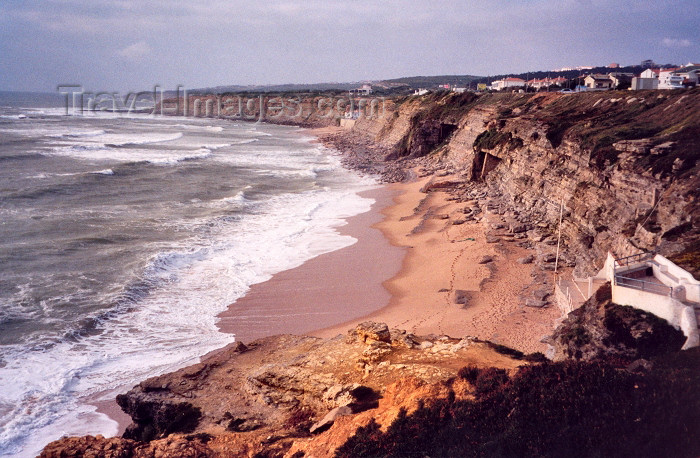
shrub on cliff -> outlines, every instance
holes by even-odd
[[[359,430],[335,452],[338,457],[363,456],[575,456],[655,456],[693,457],[700,455],[700,437],[695,433],[700,430],[700,399],[696,392],[700,382],[700,348],[667,356],[666,360],[657,360],[649,373],[639,374],[617,369],[603,363],[570,361],[522,367],[515,376],[480,394],[475,401],[449,399],[436,401],[408,415],[404,412],[383,433],[375,422]],[[465,369],[460,374],[476,381],[492,371]]]
[[[683,332],[674,328],[665,321],[652,314],[630,307],[613,304],[610,285],[606,284],[600,287],[593,296],[579,308],[570,313],[552,335],[553,344],[556,353],[555,359],[571,358],[585,360],[604,360],[624,366],[639,358],[647,358],[679,351],[686,339]]]

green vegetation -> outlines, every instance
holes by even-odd
[[[458,374],[474,387],[476,401],[456,400],[454,396],[422,406],[409,416],[404,410],[384,433],[375,422],[359,429],[336,453],[337,457],[369,456],[374,457],[445,457],[449,456],[498,457],[515,456],[552,457],[626,456],[647,457],[694,457],[700,455],[700,401],[697,390],[700,385],[700,348],[664,356],[654,361],[650,372],[640,373],[617,369],[602,363],[568,361],[523,367],[511,378],[503,370],[466,367]]]
[[[491,129],[481,133],[475,140],[473,145],[478,151],[487,150],[491,150],[499,146],[511,144],[514,146],[522,146],[522,140],[518,138],[514,138],[512,134],[509,132],[500,131],[496,129]]]

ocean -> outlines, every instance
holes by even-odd
[[[234,341],[234,335],[218,332],[215,316],[244,294],[250,286],[323,253],[350,246],[355,240],[336,231],[346,218],[369,210],[373,201],[357,194],[376,186],[375,180],[345,169],[333,151],[327,150],[298,128],[206,118],[167,117],[105,112],[67,116],[56,99],[0,93],[0,456],[34,456],[50,441],[66,435],[117,434],[117,423],[95,410],[94,400],[111,400],[143,379],[191,364],[204,354]]]

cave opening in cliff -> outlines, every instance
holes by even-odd
[[[473,169],[472,170],[472,180],[481,180],[485,179],[489,172],[493,170],[501,163],[502,159],[487,152],[479,151],[476,155]]]
[[[454,124],[444,123],[440,123],[440,127],[438,140],[438,144],[440,144],[446,140],[447,140],[450,135],[456,130],[458,126]]]

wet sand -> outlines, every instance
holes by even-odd
[[[321,255],[306,262],[299,267],[275,274],[270,280],[252,286],[245,296],[239,299],[220,315],[218,325],[221,331],[235,333],[237,341],[249,342],[258,338],[279,334],[304,334],[365,316],[387,305],[391,296],[382,283],[395,275],[400,270],[405,249],[391,245],[379,229],[373,227],[384,219],[382,212],[391,202],[397,191],[383,187],[360,194],[375,199],[372,209],[368,212],[348,218],[347,224],[337,229],[341,234],[349,235],[357,239],[356,243],[345,248]]]

